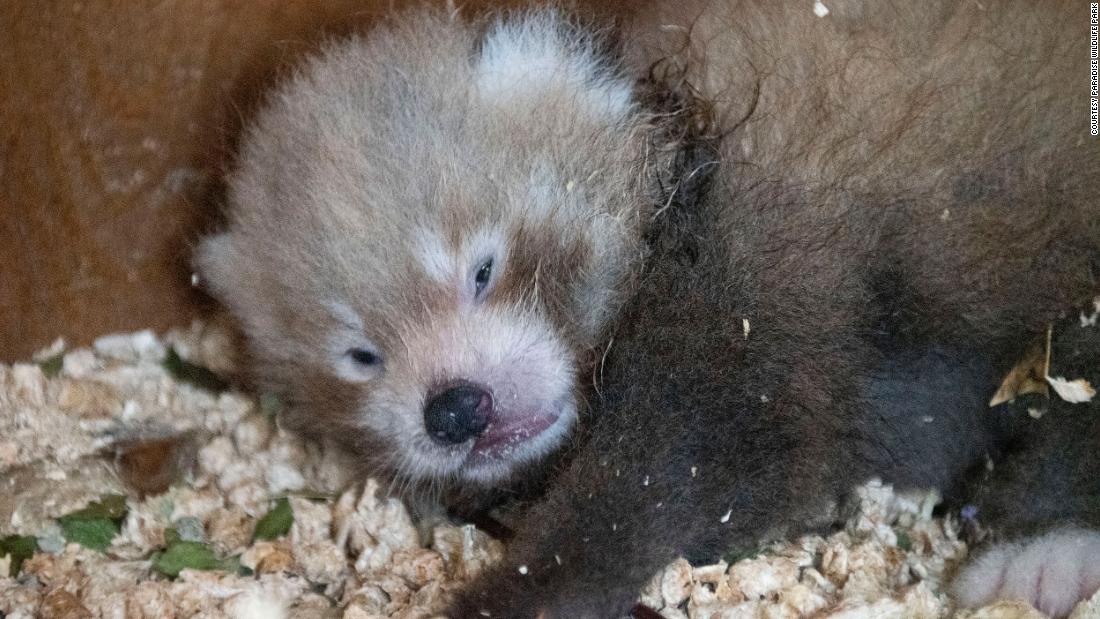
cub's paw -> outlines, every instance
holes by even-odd
[[[1044,613],[1053,617],[1067,616],[1077,603],[1090,597],[1100,588],[1100,532],[1077,529],[1066,529],[1052,532],[1015,543],[1000,544],[980,555],[963,568],[953,584],[954,593],[960,604],[967,607],[977,607],[999,599],[1019,599],[1027,602]]]

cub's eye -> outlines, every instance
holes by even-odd
[[[381,376],[385,369],[383,356],[371,345],[361,345],[338,349],[343,351],[334,360],[333,369],[336,376],[351,383],[365,383]]]
[[[474,277],[475,291],[475,298],[480,297],[490,281],[492,273],[493,262],[491,258],[482,263],[476,272]]]
[[[366,366],[370,366],[380,364],[382,360],[380,356],[369,350],[362,348],[350,348],[346,353],[349,358],[358,364]]]

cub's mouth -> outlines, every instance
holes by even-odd
[[[558,421],[561,416],[557,414],[541,413],[530,415],[520,415],[507,418],[496,418],[490,421],[483,432],[475,441],[467,459],[468,463],[491,460],[508,459],[527,442],[541,435]]]
[[[533,411],[515,412],[493,416],[482,433],[470,443],[460,465],[460,475],[469,480],[484,483],[492,483],[507,478],[520,466],[541,459],[559,448],[572,428],[577,418],[576,405],[570,397],[551,406]]]
[[[506,475],[513,466],[545,456],[559,446],[576,417],[576,405],[572,397],[560,393],[556,395],[525,392],[509,382],[501,389],[494,389],[492,380],[482,382],[464,378],[448,380],[430,390],[423,406],[423,429],[433,443],[445,449],[458,467],[469,477],[486,480]]]

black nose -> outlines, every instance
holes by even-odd
[[[424,415],[425,424],[428,434],[440,444],[458,444],[480,435],[488,424],[493,407],[492,396],[485,390],[472,384],[461,384],[456,386],[452,386],[432,396],[425,406]]]

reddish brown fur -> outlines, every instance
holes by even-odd
[[[285,395],[289,423],[315,435],[330,435],[347,444],[371,446],[360,451],[377,472],[435,485],[452,480],[502,481],[520,464],[547,453],[577,418],[579,361],[592,356],[636,279],[645,250],[641,235],[652,208],[655,181],[669,173],[663,135],[652,128],[668,120],[632,104],[634,80],[600,52],[605,41],[550,8],[475,19],[428,7],[393,19],[369,35],[333,42],[273,92],[242,138],[239,157],[228,179],[227,226],[198,247],[196,262],[208,289],[241,320],[254,360],[250,367],[262,387]],[[495,427],[515,438],[540,423],[552,423],[529,440],[513,442],[481,461],[471,441],[450,444],[424,429],[429,400],[443,385],[472,384],[492,396]],[[493,265],[483,297],[473,279],[483,263]],[[375,364],[352,362],[354,350],[369,351]]]
[[[414,26],[397,23],[316,60],[280,91],[246,137],[230,193],[229,230],[203,244],[199,261],[216,294],[243,318],[266,383],[289,395],[294,420],[311,432],[339,436],[374,464],[431,478],[462,475],[461,447],[424,449],[423,399],[442,382],[526,362],[527,382],[512,395],[552,384],[557,391],[512,410],[513,419],[536,416],[578,389],[574,378],[606,332],[607,319],[634,285],[646,249],[656,252],[636,298],[626,309],[601,372],[600,399],[571,438],[560,475],[525,517],[505,561],[453,607],[456,616],[609,616],[627,609],[642,582],[677,553],[700,559],[773,532],[803,528],[870,475],[905,485],[957,486],[963,470],[1015,434],[984,412],[985,393],[1028,336],[1096,290],[1100,257],[1100,146],[1086,136],[1084,99],[1067,95],[1077,84],[1073,37],[1085,24],[1069,4],[926,2],[836,0],[823,19],[805,2],[703,1],[640,6],[625,38],[635,69],[679,78],[651,100],[696,100],[713,123],[709,142],[658,109],[618,116],[601,106],[625,89],[584,52],[574,66],[537,51],[564,25],[533,12],[535,27],[498,35],[500,55],[469,26],[436,12]],[[351,314],[387,361],[387,375],[337,378],[326,338],[339,331],[340,314]],[[481,256],[451,257],[492,232],[509,239],[492,297],[474,302],[468,280]],[[580,82],[549,74],[550,91],[518,70],[530,60],[579,72]],[[683,174],[667,184],[667,153],[654,149],[671,139],[683,150],[671,158]],[[523,338],[532,333],[543,356],[533,363]],[[480,363],[500,343],[513,343],[495,363]],[[332,295],[348,307],[335,313],[323,303]],[[526,474],[530,458],[505,472]],[[458,370],[437,365],[444,353]],[[698,156],[717,144],[715,159]]]

